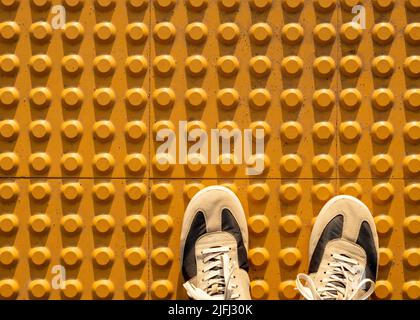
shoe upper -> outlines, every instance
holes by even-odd
[[[348,196],[337,196],[330,200],[322,209],[318,216],[311,234],[309,250],[310,257],[309,276],[299,274],[296,285],[306,299],[366,299],[373,292],[377,274],[379,245],[374,220],[368,208],[358,199]],[[301,280],[306,280],[306,286],[303,285]]]
[[[247,255],[248,245],[248,237],[246,219],[241,205],[235,194],[227,188],[214,186],[202,190],[191,199],[184,215],[181,237],[181,262],[183,276],[187,281],[184,285],[189,296],[194,299],[250,299]]]

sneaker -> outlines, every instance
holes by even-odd
[[[184,286],[189,297],[195,300],[250,300],[247,252],[248,252],[248,234],[246,218],[240,202],[236,195],[226,187],[218,186],[210,186],[198,192],[191,200],[187,207],[184,215],[181,236],[181,264],[183,276],[186,281]]]
[[[379,248],[377,232],[373,218],[367,206],[357,199],[350,196],[341,195],[333,198],[327,202],[318,215],[311,234],[309,250],[309,275],[303,274],[298,274],[296,282],[297,288],[304,297],[309,300],[365,300],[374,292],[377,273]]]

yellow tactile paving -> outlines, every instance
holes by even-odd
[[[375,1],[366,3],[366,24],[371,27],[363,31],[363,35],[353,41],[347,41],[353,31],[349,23],[353,16],[348,10],[343,10],[339,20],[340,30],[340,40],[339,60],[341,69],[354,68],[354,74],[341,73],[339,82],[340,102],[340,112],[338,116],[339,153],[339,176],[353,178],[416,178],[419,174],[419,122],[418,113],[420,92],[419,87],[419,73],[415,71],[419,53],[418,46],[413,41],[415,36],[413,30],[418,24],[418,17],[405,8],[404,1]]]
[[[149,16],[142,11],[132,10],[121,1],[88,1],[38,1],[26,0],[20,2],[18,7],[3,6],[0,12],[0,37],[1,41],[0,72],[1,76],[0,103],[2,114],[0,125],[1,150],[0,169],[5,176],[36,177],[147,177],[148,158],[148,86]],[[66,11],[66,23],[62,29],[51,29],[52,20],[56,15],[51,12],[53,5],[63,4]],[[2,1],[8,4],[20,1]]]
[[[420,6],[418,0],[184,0],[0,0],[0,298],[37,299],[164,299],[185,298],[179,267],[179,235],[183,212],[190,198],[202,187],[215,184],[228,185],[238,194],[247,214],[250,233],[251,292],[254,299],[297,299],[293,281],[297,273],[307,271],[307,249],[311,224],[325,201],[335,194],[350,194],[358,197],[368,205],[374,215],[380,238],[380,269],[375,297],[381,299],[420,299],[420,148],[420,79]],[[179,121],[187,121],[187,131],[200,128],[209,133],[213,128],[264,129],[265,137],[264,172],[248,177],[245,164],[199,165],[194,154],[185,163],[165,164],[156,150],[163,144],[156,139],[157,130],[164,128],[174,129],[179,140]],[[63,5],[67,14],[64,29],[53,29],[54,5]],[[353,22],[352,7],[363,4],[366,14],[366,30]],[[66,289],[55,288],[58,264],[66,269]]]
[[[152,103],[151,118],[154,128],[173,128],[179,134],[179,120],[188,120],[187,129],[200,128],[206,130],[210,137],[210,130],[215,128],[264,129],[265,139],[264,171],[256,176],[279,177],[335,177],[336,146],[334,130],[337,112],[335,103],[336,69],[334,60],[337,55],[337,44],[333,43],[325,47],[317,47],[311,40],[312,32],[316,25],[314,7],[308,6],[303,9],[302,15],[310,18],[305,21],[305,28],[299,23],[301,14],[295,13],[294,2],[283,5],[278,1],[268,1],[245,3],[237,1],[203,1],[205,8],[195,8],[194,1],[177,3],[176,11],[157,4],[152,12],[152,24],[155,25],[151,56],[154,57],[151,86]],[[246,164],[201,166],[193,165],[188,161],[184,164],[160,165],[154,157],[151,162],[153,177],[214,177],[246,178]],[[335,32],[333,25],[329,24],[314,33],[322,38],[326,32]],[[155,141],[152,155],[160,144]],[[161,33],[166,36],[167,31],[168,39],[161,39]],[[337,20],[335,11],[332,20]],[[312,66],[319,72],[314,74]]]
[[[1,212],[0,217],[0,297],[4,299],[12,298],[57,299],[83,299],[104,298],[127,299],[147,298],[148,268],[148,241],[147,218],[148,214],[147,195],[148,186],[146,181],[117,179],[109,180],[68,180],[17,179],[0,181]],[[65,274],[59,267],[64,266]]]

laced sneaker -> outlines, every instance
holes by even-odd
[[[247,253],[248,249],[248,235],[246,219],[243,209],[239,200],[233,192],[227,188],[220,186],[212,186],[199,191],[191,200],[187,207],[184,215],[181,236],[181,264],[183,276],[186,281],[184,286],[190,298],[196,300],[250,300]]]
[[[311,234],[309,250],[309,275],[303,274],[298,274],[296,282],[297,288],[306,300],[365,300],[374,292],[378,265],[378,238],[373,218],[367,206],[354,197],[342,195],[333,198],[327,202],[318,215]]]

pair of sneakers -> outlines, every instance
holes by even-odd
[[[200,191],[192,198],[185,211],[181,235],[181,261],[182,271],[185,281],[184,286],[189,297],[196,300],[250,300],[250,283],[248,273],[248,234],[246,217],[240,201],[230,189],[220,186],[210,186]],[[350,196],[341,195],[333,198],[327,202],[318,215],[311,234],[309,248],[309,274],[297,274],[296,286],[304,298],[310,300],[365,300],[374,292],[378,265],[378,239],[373,218],[368,208],[359,200]]]

